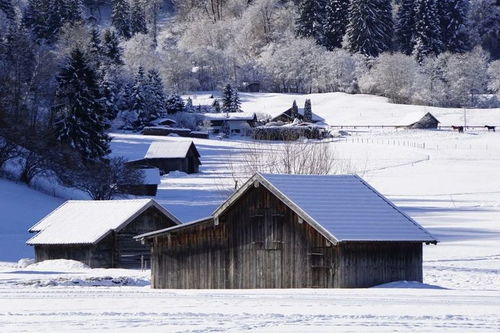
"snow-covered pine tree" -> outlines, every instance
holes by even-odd
[[[415,41],[413,53],[416,59],[421,64],[424,58],[430,55],[437,55],[442,51],[443,47],[441,39],[441,35],[439,19],[437,13],[436,0],[416,0],[415,15],[415,26],[414,39]]]
[[[296,101],[297,100],[294,100],[292,105],[291,112],[291,116],[293,119],[297,118],[299,113],[298,111],[298,107]]]
[[[393,26],[391,4],[390,0],[374,0],[370,1],[362,0],[352,0],[349,9],[349,23],[347,27],[347,38],[349,51],[353,53],[360,53],[367,56],[376,57],[381,53],[390,49],[391,45],[393,30]]]
[[[112,0],[112,16],[111,18],[113,27],[114,27],[120,36],[128,40],[131,36],[130,8],[128,0]]]
[[[441,32],[441,38],[444,50],[454,53],[462,53],[468,51],[470,48],[467,27],[467,18],[470,4],[470,0],[437,0],[437,6]]]
[[[43,39],[48,40],[52,37],[52,31],[50,26],[48,25],[49,21],[49,0],[28,0],[27,5],[23,13],[23,25],[29,30],[33,33],[34,38],[38,41]]]
[[[500,48],[498,42],[500,34],[500,7],[497,0],[475,0],[470,3],[470,6],[468,18],[468,28],[471,46],[473,47],[479,45],[485,50],[489,52],[493,59],[500,59]]]
[[[398,45],[399,50],[403,53],[409,56],[412,52],[414,47],[414,39],[415,22],[414,18],[415,4],[415,0],[402,0],[399,8],[397,13],[397,17],[395,27],[395,34]]]
[[[144,5],[141,0],[133,0],[130,18],[131,35],[134,35],[138,33],[147,34],[148,31],[147,26],[145,14]]]
[[[312,122],[312,108],[310,99],[306,99],[305,102],[304,109],[304,113],[303,120],[306,122]]]
[[[71,24],[82,21],[83,17],[83,5],[81,0],[64,0],[63,4],[64,8],[63,23],[71,23]]]
[[[225,112],[231,112],[231,108],[233,100],[233,89],[231,85],[229,84],[228,84],[224,87],[222,95],[222,111]]]
[[[94,65],[94,69],[98,69],[100,65],[101,61],[102,54],[103,52],[101,39],[99,30],[96,28],[91,29],[90,38],[88,49],[88,53],[90,60],[93,64]]]
[[[166,112],[169,114],[174,114],[178,112],[183,112],[184,110],[184,102],[180,96],[176,94],[174,94],[169,96],[166,102]]]
[[[299,37],[312,37],[318,44],[323,45],[325,42],[325,0],[301,0],[298,6],[299,15],[296,22],[296,32]]]
[[[193,103],[191,97],[188,97],[185,104],[185,108],[186,112],[193,112],[194,110]]]
[[[149,99],[148,101],[149,117],[149,121],[160,118],[166,114],[165,106],[166,104],[166,98],[164,90],[164,86],[159,72],[155,68],[148,71],[147,83],[147,87],[149,91],[147,95]]]
[[[15,12],[14,7],[12,3],[12,0],[0,0],[0,12],[2,12],[4,13],[6,18],[13,21],[15,18]]]
[[[146,84],[147,86],[144,68],[140,66],[136,75],[134,85],[132,89],[131,102],[131,107],[130,112],[136,115],[136,120],[132,125],[135,130],[139,130],[148,124],[149,118],[147,106],[147,101],[150,97],[145,95],[147,94]]]
[[[103,50],[103,54],[107,59],[110,64],[117,65],[124,65],[122,58],[123,50],[120,46],[118,37],[115,32],[111,29],[106,29],[104,33],[102,46]]]
[[[239,97],[238,90],[235,88],[233,88],[232,91],[232,97],[230,109],[230,112],[242,112],[241,107],[241,102]]]
[[[104,117],[105,111],[101,102],[101,95],[96,80],[96,75],[88,60],[80,49],[76,48],[70,54],[67,65],[63,67],[57,78],[58,82],[58,88],[56,93],[57,99],[55,130],[56,137],[59,142],[69,145],[74,149],[86,160],[96,160],[101,158],[109,153],[109,143],[110,139],[105,131],[107,127]]]
[[[115,83],[106,73],[103,78],[100,82],[100,89],[102,97],[101,101],[105,110],[105,118],[109,125],[116,118],[119,110],[118,109],[115,91],[116,91]]]
[[[346,28],[348,24],[349,0],[326,0],[325,14],[324,37],[324,44],[329,50],[333,50],[335,48],[341,48],[342,44],[343,38],[346,32]]]

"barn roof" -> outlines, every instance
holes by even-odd
[[[157,158],[185,158],[187,155],[191,147],[193,147],[198,157],[200,156],[193,142],[191,141],[156,141],[152,142],[144,158],[148,159]]]
[[[295,175],[263,174],[257,173],[223,203],[213,214],[214,223],[218,222],[218,217],[230,207],[253,186],[263,186],[279,198],[300,217],[333,243],[353,241],[409,241],[434,243],[438,241],[415,221],[400,210],[386,198],[357,175]],[[180,229],[181,225],[165,229],[135,237],[141,239],[150,237]],[[188,227],[208,220],[203,219],[182,226]]]
[[[81,200],[73,200],[67,201],[52,212],[32,227],[29,232],[39,232],[26,242],[30,245],[55,244],[94,244],[98,242],[113,231],[119,231],[143,212],[150,207],[154,206],[172,220],[175,224],[180,224],[179,220],[154,200],[150,199],[139,199],[135,200],[105,200],[101,201]]]
[[[261,184],[275,195],[325,237],[335,243],[349,241],[414,241],[435,243],[436,239],[415,221],[400,210],[386,198],[357,175],[297,175],[263,174],[257,173],[213,213],[215,220],[220,215],[253,185]]]
[[[215,121],[213,120],[234,121],[251,121],[256,120],[256,114],[252,112],[233,112],[225,113],[227,112],[222,112],[220,113],[207,113],[203,114],[203,116],[206,120]]]

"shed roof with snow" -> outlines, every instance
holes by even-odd
[[[193,142],[191,141],[155,141],[157,142],[152,142],[144,158],[146,159],[167,158],[185,158],[192,147],[195,150],[198,157],[200,156]]]
[[[215,221],[244,194],[253,186],[262,185],[282,201],[299,216],[325,237],[334,243],[354,241],[403,241],[437,243],[436,239],[414,220],[399,209],[390,201],[357,175],[300,175],[266,174],[257,173],[234,193],[219,207],[214,211],[213,216]],[[177,227],[172,227],[162,230],[137,237],[147,238]]]
[[[174,224],[180,224],[180,221],[163,207],[155,201],[151,199],[138,199],[134,200],[105,200],[101,201],[81,200],[73,200],[67,201],[37,223],[28,231],[32,232],[39,232],[26,242],[28,245],[71,244],[95,244],[112,232],[116,232],[125,227],[137,217],[151,207],[154,207],[170,219]]]

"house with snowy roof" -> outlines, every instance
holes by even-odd
[[[127,162],[127,164],[136,167],[155,167],[159,169],[161,174],[165,174],[171,171],[181,171],[187,173],[195,173],[199,172],[199,164],[201,166],[200,155],[195,145],[192,141],[156,141],[151,143],[148,150],[145,155],[144,158]]]
[[[139,268],[148,264],[150,260],[150,248],[135,241],[133,237],[139,234],[173,226],[180,224],[179,220],[167,210],[155,201],[150,199],[138,199],[136,200],[105,200],[101,201],[81,200],[71,200],[64,203],[29,229],[30,233],[37,233],[26,243],[34,247],[36,261],[55,259],[70,259],[80,261],[92,267],[117,268]]]
[[[256,173],[207,218],[140,235],[135,238],[152,247],[152,288],[350,288],[367,287],[398,280],[422,281],[422,244],[434,244],[438,241],[422,227],[361,178],[355,175],[285,175]]]

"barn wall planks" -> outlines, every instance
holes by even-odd
[[[366,287],[380,283],[403,279],[421,281],[422,277],[421,263],[422,257],[422,245],[418,243],[396,243],[370,242],[332,244],[308,224],[301,221],[295,213],[262,186],[256,188],[252,188],[221,216],[217,225],[211,220],[154,237],[152,241],[152,288],[305,288]]]

